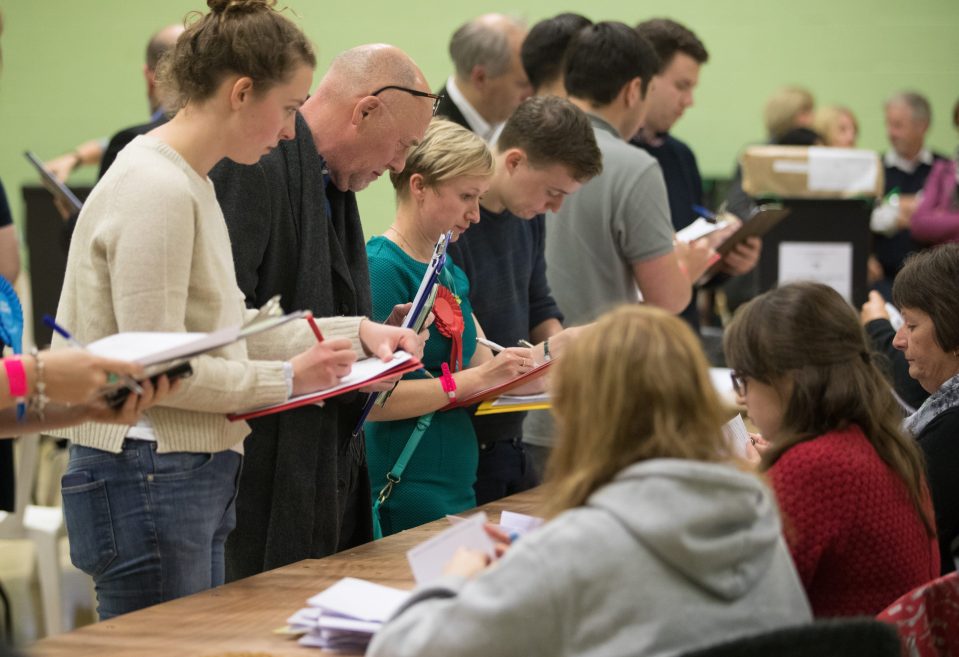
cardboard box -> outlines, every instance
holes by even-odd
[[[836,199],[856,197],[882,197],[884,180],[883,168],[878,154],[870,150],[820,147],[762,145],[747,148],[742,158],[743,190],[752,197],[809,198]]]

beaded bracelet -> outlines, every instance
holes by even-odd
[[[34,387],[34,392],[30,398],[30,409],[41,421],[45,419],[44,413],[47,404],[50,400],[45,393],[45,367],[44,360],[38,350],[35,347],[32,352],[36,365],[36,379]]]

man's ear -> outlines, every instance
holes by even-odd
[[[489,79],[488,73],[483,65],[475,65],[471,71],[469,77],[472,85],[477,88],[482,89],[483,87]]]
[[[642,89],[642,79],[639,77],[635,77],[625,84],[622,91],[624,103],[629,108],[633,108],[643,100],[644,96]]]
[[[247,76],[242,76],[237,78],[230,88],[230,101],[232,109],[237,109],[244,104],[249,102],[252,98],[253,94],[253,79]]]
[[[504,162],[505,168],[508,174],[512,175],[520,165],[525,163],[527,159],[525,152],[521,149],[517,148],[509,148],[504,155]]]
[[[351,119],[353,125],[358,126],[361,122],[380,110],[381,106],[381,100],[374,96],[366,96],[359,100],[354,107]]]

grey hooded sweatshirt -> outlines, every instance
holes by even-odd
[[[374,638],[367,654],[374,657],[411,656],[532,657],[573,655],[595,657],[634,656],[665,657],[737,637],[811,621],[811,610],[781,534],[780,520],[772,494],[757,477],[727,465],[658,458],[630,466],[590,497],[585,506],[567,511],[517,542],[503,559],[470,581],[448,576],[434,585],[420,588]]]

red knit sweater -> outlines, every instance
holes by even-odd
[[[844,430],[831,432],[792,447],[779,458],[768,473],[782,512],[785,536],[815,616],[822,617],[877,614],[903,594],[939,575],[939,556],[936,537],[929,537],[901,479],[881,460],[857,425]]]

